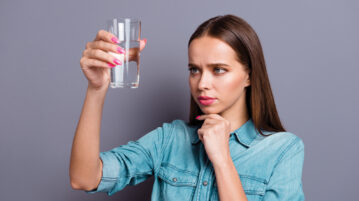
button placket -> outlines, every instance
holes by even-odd
[[[198,186],[195,192],[194,196],[194,200],[198,201],[203,200],[207,200],[208,192],[208,187],[204,187],[208,185],[208,179],[211,180],[211,173],[212,171],[209,165],[210,164],[210,160],[209,159],[206,155],[205,149],[203,144],[201,142],[200,147],[200,157],[206,160],[200,160],[201,170],[198,182]]]

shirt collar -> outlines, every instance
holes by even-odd
[[[252,142],[256,137],[258,132],[256,130],[254,126],[254,124],[251,118],[249,118],[249,120],[240,127],[233,132],[232,131],[231,135],[234,134],[239,142],[248,148],[250,147],[250,145]],[[192,136],[192,144],[195,144],[199,142],[200,140],[198,136],[197,130],[201,127],[199,126],[195,131]]]

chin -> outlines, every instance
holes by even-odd
[[[200,107],[201,111],[205,114],[218,114],[222,111],[215,108],[210,106],[211,107]]]

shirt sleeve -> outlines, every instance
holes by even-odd
[[[102,177],[97,189],[84,192],[88,193],[105,192],[110,196],[126,187],[128,185],[135,185],[144,181],[156,172],[161,164],[163,151],[168,141],[168,137],[172,130],[172,125],[169,123],[165,123],[160,127],[156,128],[139,139],[135,141],[130,141],[126,144],[115,148],[109,151],[103,152],[100,153],[100,158],[103,162]]]
[[[268,183],[265,195],[264,196],[263,201],[304,201],[305,199],[304,193],[302,187],[302,172],[304,160],[304,144],[302,140],[297,136],[288,146],[284,151],[277,164]]]

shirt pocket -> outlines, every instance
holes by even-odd
[[[197,184],[198,174],[190,171],[180,169],[170,164],[165,165],[161,166],[158,172],[159,182],[161,188],[160,192],[162,200],[176,200],[187,201],[192,200]]]
[[[246,195],[248,201],[258,201],[262,200],[263,196],[264,196],[267,184],[266,180],[264,179],[248,175],[239,175],[243,189]],[[215,201],[219,200],[219,195],[216,181],[215,180],[211,197],[210,201],[211,200]]]

